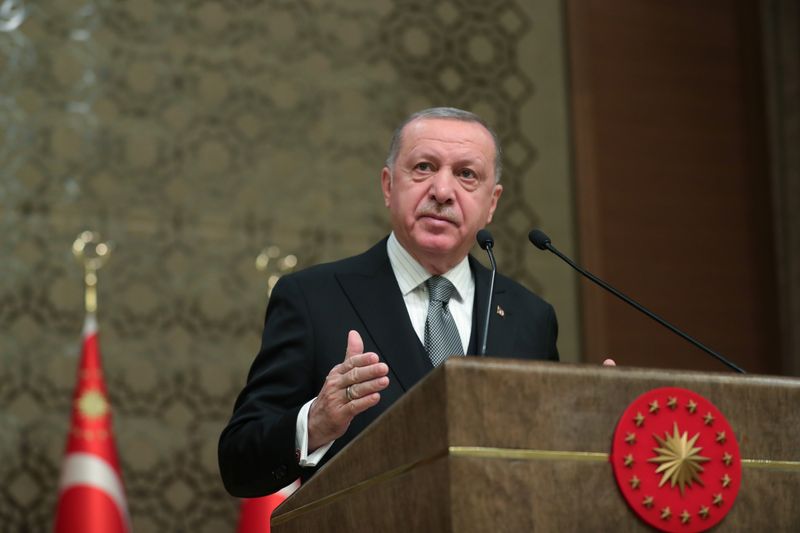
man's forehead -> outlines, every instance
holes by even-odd
[[[410,122],[404,127],[403,132],[404,137],[415,133],[427,131],[438,131],[447,132],[456,135],[483,137],[491,140],[491,134],[488,129],[478,122],[463,120],[455,118],[433,117],[420,117]]]
[[[402,132],[401,143],[401,151],[409,152],[414,151],[435,145],[439,145],[444,148],[458,150],[471,150],[478,149],[486,152],[490,155],[494,155],[495,149],[494,142],[490,132],[480,123],[446,118],[420,118],[406,125]]]

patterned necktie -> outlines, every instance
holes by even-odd
[[[434,367],[439,365],[452,355],[465,355],[456,325],[448,309],[448,303],[455,290],[453,284],[445,278],[440,276],[433,276],[425,282],[429,292],[429,304],[425,330],[425,346]]]

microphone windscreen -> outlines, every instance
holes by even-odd
[[[493,238],[490,232],[484,228],[477,232],[476,239],[480,247],[485,250],[489,247],[493,247],[494,243]]]
[[[545,233],[538,229],[535,229],[530,232],[528,236],[530,241],[538,248],[542,250],[547,249],[547,245],[551,243],[550,239]]]

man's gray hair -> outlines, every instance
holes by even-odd
[[[456,108],[450,107],[435,107],[419,111],[411,115],[394,131],[385,164],[391,172],[401,147],[402,135],[404,128],[413,121],[420,119],[447,119],[478,123],[482,126],[491,134],[495,147],[495,160],[494,165],[495,183],[500,181],[502,170],[502,152],[499,138],[496,133],[484,120],[474,113]]]

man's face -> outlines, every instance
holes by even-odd
[[[490,222],[503,188],[495,182],[494,166],[495,148],[491,134],[478,123],[447,119],[417,119],[404,128],[399,152],[392,169],[384,167],[382,174],[382,186],[385,204],[390,210],[393,230],[401,244],[426,268],[436,274],[445,272],[464,258],[474,243],[476,232]]]

